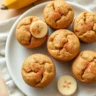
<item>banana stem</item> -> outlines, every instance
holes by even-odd
[[[0,9],[3,10],[5,10],[9,8],[3,4],[2,5]]]

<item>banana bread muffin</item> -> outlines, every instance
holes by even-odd
[[[76,78],[82,82],[89,84],[96,83],[96,52],[90,51],[84,51],[79,54],[79,55],[74,61],[72,65],[72,71]]]
[[[71,6],[63,0],[56,0],[49,2],[49,5],[48,3],[44,9],[44,17],[47,24],[51,27],[55,29],[61,29],[66,28],[70,25],[73,20],[74,16],[74,12]]]
[[[58,60],[63,61],[69,61],[76,57],[79,52],[80,48],[80,44],[79,40],[76,35],[72,32],[68,30],[63,29],[59,29],[61,30],[58,30],[51,34],[51,35],[48,40],[47,45],[48,51],[52,57],[53,57]]]
[[[47,24],[44,22],[39,18],[35,16],[28,16],[24,18],[19,22],[18,26],[17,24],[16,33],[16,37],[19,43],[24,46],[28,48],[35,48],[40,46],[46,41],[48,36],[47,32],[48,32]]]
[[[32,87],[39,88],[45,87],[51,83],[55,76],[56,72],[55,73],[55,68],[54,64],[51,60],[50,58],[45,55],[41,54],[35,54],[30,56],[25,60],[25,61],[22,67],[22,76],[25,82]]]
[[[80,39],[81,40],[86,43],[89,43],[96,42],[96,12],[83,12],[79,14],[76,18],[74,22],[74,32]]]

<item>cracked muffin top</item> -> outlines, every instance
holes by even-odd
[[[48,3],[44,9],[44,17],[47,24],[51,27],[55,29],[61,29],[66,28],[70,25],[73,20],[74,16],[74,12],[71,6],[63,0],[53,0],[55,1],[51,1],[49,4]]]
[[[29,85],[33,87],[40,88],[45,87],[49,84],[51,83],[55,76],[56,71],[55,73],[55,67],[53,63],[50,58],[45,55],[39,54],[35,54],[30,56],[25,60],[25,61],[22,67],[22,75],[25,82]]]
[[[51,34],[51,35],[48,40],[47,45],[48,51],[52,57],[53,57],[58,60],[63,61],[69,61],[76,57],[76,56],[79,52],[80,48],[80,44],[79,40],[76,35],[72,32],[68,30],[63,29],[59,29],[61,30],[58,30]]]
[[[89,43],[96,42],[96,13],[94,12],[83,12],[79,14],[76,18],[74,22],[74,32],[80,39],[81,40],[86,43]]]
[[[28,48],[36,48],[42,45],[46,40],[48,36],[48,34],[41,38],[37,38],[33,36],[31,30],[30,32],[30,27],[32,30],[31,26],[34,22],[41,21],[43,22],[41,19],[35,16],[28,16],[26,17],[21,20],[20,21],[17,26],[16,30],[15,34],[16,32],[16,38],[20,44]],[[34,34],[38,36],[40,35],[36,34]],[[40,24],[39,26],[41,26]]]
[[[96,52],[90,51],[84,51],[80,53],[78,57],[77,57],[73,63],[72,68],[73,73],[77,79],[81,81],[82,82],[90,84],[95,83],[96,83]]]

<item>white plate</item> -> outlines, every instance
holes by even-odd
[[[56,68],[57,74],[56,72],[56,77],[52,83],[47,87],[42,89],[38,89],[32,88],[26,84],[25,83],[22,78],[21,73],[21,67],[26,57],[27,57],[35,53],[39,53],[48,54],[46,55],[50,56],[47,51],[46,46],[46,44],[41,47],[37,49],[28,49],[21,46],[17,41],[15,37],[15,29],[17,24],[21,18],[26,17],[24,16],[35,15],[41,17],[43,20],[43,10],[45,6],[48,2],[46,2],[34,7],[35,8],[32,8],[26,12],[22,15],[20,17],[15,23],[12,28],[8,37],[6,47],[6,60],[8,69],[15,83],[22,92],[29,96],[61,96],[57,90],[57,81],[60,76],[65,75],[72,75],[71,68],[71,62],[63,63],[65,62],[59,62],[55,60],[51,57],[50,57],[54,62],[56,66]],[[75,96],[96,96],[96,85],[88,85],[78,82],[78,89],[76,93],[75,92]],[[68,2],[73,8],[75,12],[75,16],[81,12],[84,11],[91,11],[87,9],[86,9],[83,7],[79,5],[72,3]],[[81,50],[85,50],[87,49],[92,50],[96,50],[96,43],[92,43],[94,44],[82,44],[81,49]],[[52,29],[49,28],[50,33],[52,33]]]

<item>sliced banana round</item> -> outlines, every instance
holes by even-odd
[[[48,30],[47,24],[43,21],[42,20],[38,20],[38,21],[33,22],[30,27],[31,34],[36,38],[42,38],[47,34]]]
[[[66,75],[67,76],[63,76],[59,78],[57,85],[57,87],[60,93],[65,96],[69,96],[75,93],[75,92],[77,88],[77,82],[76,81],[72,76]]]

